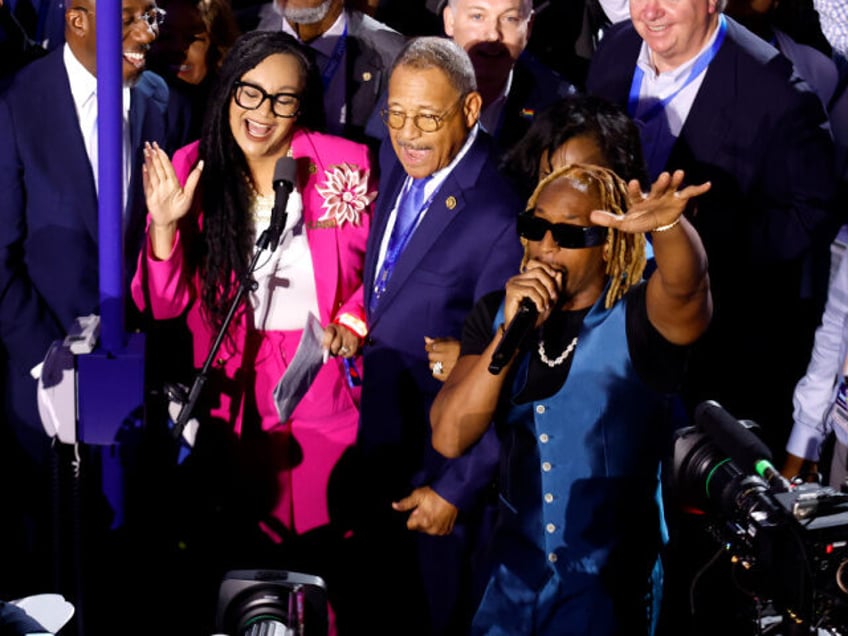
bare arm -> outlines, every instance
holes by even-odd
[[[460,357],[436,398],[430,412],[431,425],[433,430],[432,443],[437,451],[449,458],[458,457],[484,434],[492,421],[501,391],[514,358],[496,376],[489,372],[488,367],[494,352],[503,336],[504,329],[502,324],[498,329],[485,351],[480,355],[468,355]],[[530,298],[539,310],[537,326],[547,320],[554,308],[562,282],[562,273],[539,261],[530,261],[524,272],[507,280],[504,313],[505,325],[510,323],[523,299]]]
[[[648,317],[655,328],[670,342],[682,345],[693,343],[706,329],[712,316],[712,305],[707,268],[707,257],[698,234],[683,215],[687,201],[709,190],[710,183],[679,189],[684,177],[683,171],[678,170],[672,175],[662,172],[646,196],[641,193],[637,182],[630,182],[631,205],[625,216],[616,216],[604,211],[593,211],[591,222],[629,232],[651,232],[657,268],[649,280],[646,298]]]

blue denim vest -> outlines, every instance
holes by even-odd
[[[626,330],[626,297],[607,310],[603,307],[603,295],[586,316],[580,330],[569,374],[562,388],[552,397],[526,404],[513,404],[496,424],[503,445],[500,488],[501,510],[495,556],[531,588],[539,589],[556,569],[562,579],[564,593],[579,593],[611,578],[624,589],[633,584],[644,590],[666,536],[659,481],[660,459],[670,446],[670,429],[666,416],[667,396],[651,389],[636,374],[629,353]],[[512,390],[515,396],[526,383],[530,352],[519,361]],[[503,321],[503,304],[494,325]]]

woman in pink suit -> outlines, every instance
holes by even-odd
[[[271,478],[260,486],[265,493],[260,527],[275,543],[329,524],[327,489],[330,474],[343,452],[355,442],[358,420],[357,354],[365,334],[362,282],[363,259],[375,190],[366,146],[312,131],[311,122],[322,122],[320,91],[313,90],[315,74],[309,57],[294,39],[280,32],[250,32],[237,41],[224,62],[210,102],[202,139],[175,152],[172,164],[156,145],[145,148],[145,186],[149,215],[147,240],[131,290],[136,304],[157,319],[175,318],[188,309],[186,321],[192,334],[195,366],[201,368],[254,254],[257,238],[269,224],[274,200],[273,179],[278,158],[290,156],[298,167],[282,239],[259,257],[253,277],[258,287],[244,296],[219,350],[202,398],[211,405],[210,417],[230,423],[244,446],[259,452],[247,460],[251,472]],[[286,421],[280,421],[273,392],[294,355],[311,312],[323,327],[323,345],[329,357],[300,403]],[[262,567],[286,567],[269,562]]]

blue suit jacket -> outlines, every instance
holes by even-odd
[[[461,510],[473,502],[490,481],[497,466],[497,447],[489,437],[462,458],[449,461],[434,451],[430,442],[429,408],[442,383],[432,378],[424,345],[424,336],[460,338],[464,319],[480,296],[503,287],[506,279],[518,272],[522,251],[516,232],[515,219],[524,206],[513,186],[497,170],[491,139],[482,132],[433,197],[432,204],[399,259],[382,298],[368,318],[369,336],[364,352],[364,377],[359,444],[367,460],[383,467],[391,499],[408,495],[411,486],[428,485]],[[388,219],[406,175],[387,139],[381,157],[381,187],[366,253],[364,280],[365,303],[368,308],[376,273],[376,263]]]
[[[512,83],[496,131],[491,131],[501,151],[507,151],[526,134],[536,115],[556,102],[576,92],[575,87],[526,51],[524,51],[517,61],[513,69]]]
[[[33,398],[36,385],[28,373],[42,359],[52,341],[62,338],[75,317],[99,311],[98,254],[98,205],[93,175],[83,142],[60,47],[24,68],[0,97],[0,221],[0,339],[7,368],[6,415],[40,431]],[[133,153],[132,177],[128,193],[124,253],[128,280],[135,265],[145,227],[146,210],[141,181],[142,141],[155,141],[167,148],[166,129],[167,87],[162,79],[151,73],[143,73],[131,91],[130,130]]]
[[[713,323],[692,364],[693,401],[715,398],[738,417],[755,419],[764,426],[777,425],[776,418],[791,416],[791,389],[804,371],[826,291],[830,243],[844,215],[835,210],[836,181],[833,144],[826,128],[826,116],[818,99],[778,51],[727,17],[728,28],[725,41],[706,71],[706,75],[665,167],[684,170],[687,183],[712,182],[712,190],[698,198],[689,216],[703,240],[709,260],[711,286],[715,304]],[[593,59],[587,83],[588,91],[625,106],[642,40],[629,21],[609,29]],[[768,369],[768,382],[752,380]]]

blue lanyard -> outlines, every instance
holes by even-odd
[[[689,75],[681,86],[670,95],[652,105],[644,114],[640,115],[637,119],[644,123],[649,121],[664,111],[667,105],[684,89],[702,73],[706,70],[723,43],[727,29],[725,17],[722,13],[719,17],[718,32],[714,41],[710,48],[700,54],[696,60]],[[637,64],[633,77],[628,100],[628,113],[636,119],[635,113],[639,104],[641,88],[644,78],[644,72]]]
[[[345,23],[343,32],[337,41],[327,64],[322,72],[322,83],[325,90],[327,89],[339,66],[344,56],[346,48],[346,41],[348,30],[347,23]]]

